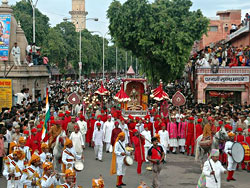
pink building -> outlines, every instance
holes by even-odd
[[[220,68],[218,73],[215,74],[211,72],[209,68],[201,68],[197,69],[197,78],[196,82],[197,94],[197,103],[205,103],[212,102],[216,104],[219,104],[225,101],[232,102],[235,104],[244,104],[244,102],[250,103],[250,83],[249,79],[250,75],[250,67],[234,67],[230,68],[226,67],[224,68]]]
[[[207,35],[203,35],[202,39],[200,40],[199,49],[203,49],[207,46],[211,44],[215,43],[228,37],[226,36],[230,34],[231,26],[232,24],[236,24],[237,26],[241,24],[241,10],[228,10],[226,11],[219,11],[215,14],[219,17],[211,18],[210,17],[210,22],[208,30]]]

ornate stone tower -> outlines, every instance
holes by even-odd
[[[86,28],[86,15],[88,14],[85,10],[85,0],[72,0],[72,11],[68,12],[71,14],[72,23],[73,22],[76,28],[76,30],[78,33],[81,29],[82,30]]]

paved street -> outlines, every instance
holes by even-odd
[[[161,173],[161,180],[162,184],[161,188],[169,187],[182,188],[193,188],[195,187],[200,174],[200,170],[198,164],[194,162],[194,158],[185,156],[180,154],[174,155],[169,153],[168,157],[168,161]],[[94,158],[94,153],[93,149],[86,148],[85,153],[85,159],[86,157],[85,167],[84,171],[78,174],[77,177],[78,184],[84,187],[90,188],[92,178],[98,178],[101,173],[104,177],[105,183],[105,188],[115,188],[116,177],[109,175],[110,164],[111,158],[111,154],[104,154],[103,162],[96,161]],[[137,188],[140,180],[144,180],[148,185],[151,185],[152,177],[150,171],[143,170],[142,175],[138,176],[136,173],[136,163],[131,167],[127,167],[127,174],[124,179],[126,184],[127,184],[126,188]],[[229,182],[229,183],[225,181],[226,175],[223,175],[222,188],[245,188],[249,187],[250,174],[245,171],[237,171],[234,177],[238,180],[235,182]],[[5,179],[1,178],[0,183],[6,187],[6,183]],[[144,170],[146,165],[145,164],[143,168]]]

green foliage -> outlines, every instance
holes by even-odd
[[[131,51],[135,56],[139,57],[143,71],[147,74],[148,78],[154,81],[161,79],[168,81],[174,80],[179,77],[182,73],[185,65],[188,60],[192,46],[195,40],[199,40],[204,33],[206,33],[209,20],[202,15],[201,10],[193,11],[189,11],[193,3],[189,0],[156,0],[152,3],[150,3],[146,0],[128,0],[123,4],[116,0],[114,0],[111,4],[108,10],[107,15],[110,21],[109,29],[112,37],[118,46]]]

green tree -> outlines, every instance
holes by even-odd
[[[118,46],[131,51],[135,56],[139,58],[143,70],[154,83],[160,79],[167,81],[173,80],[179,77],[182,73],[185,65],[188,60],[191,50],[195,40],[199,40],[204,33],[206,33],[209,20],[203,16],[201,10],[193,11],[189,11],[193,3],[189,0],[156,0],[152,3],[150,3],[146,0],[128,0],[123,4],[116,0],[114,0],[111,4],[107,12],[107,16],[110,22],[109,28],[111,36]]]
[[[17,21],[20,21],[21,25],[22,28],[25,33],[28,42],[32,42],[33,40],[33,13],[31,5],[27,0],[20,0],[22,1],[16,3],[16,5],[12,6],[13,12],[14,15]],[[49,23],[49,18],[45,15],[43,15],[37,8],[36,10],[36,43],[40,46],[41,46],[45,43],[43,43],[47,36],[49,31],[50,26]]]

